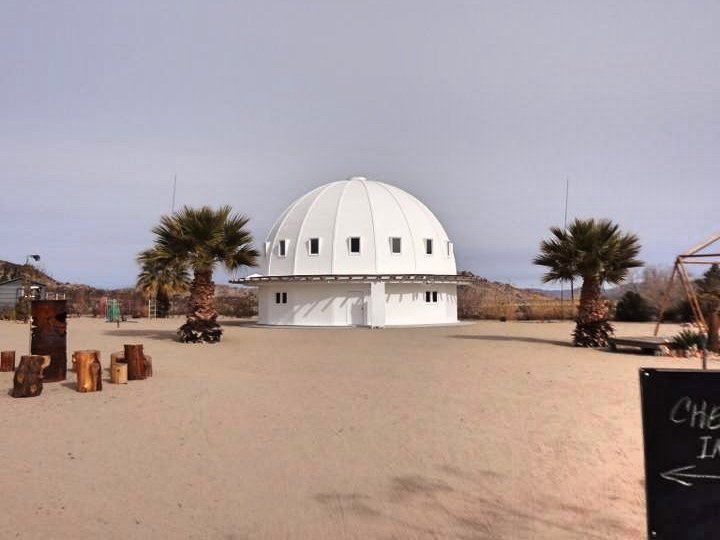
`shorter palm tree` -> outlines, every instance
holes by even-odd
[[[642,262],[636,258],[641,248],[636,235],[621,232],[618,225],[607,219],[575,219],[565,230],[555,226],[551,228],[552,237],[548,240],[543,240],[540,245],[540,254],[534,259],[533,263],[550,268],[543,277],[544,283],[580,278],[582,282],[580,301],[573,339],[575,345],[591,347],[606,346],[613,329],[608,320],[608,308],[602,297],[602,287],[604,283],[618,284],[625,280],[631,268],[642,266]]]
[[[252,247],[252,235],[245,229],[249,219],[233,212],[230,206],[223,206],[217,209],[206,206],[196,209],[187,206],[170,216],[162,216],[159,224],[151,230],[155,236],[155,246],[146,252],[146,261],[165,266],[177,265],[193,272],[193,279],[189,286],[190,294],[186,323],[177,331],[182,342],[218,342],[223,332],[217,321],[218,314],[214,302],[215,285],[212,279],[215,266],[221,265],[230,272],[245,266],[254,266],[259,253]]]
[[[143,252],[136,258],[141,267],[141,271],[137,279],[137,287],[148,299],[155,298],[157,307],[157,316],[162,319],[168,316],[170,308],[170,300],[173,296],[186,292],[190,283],[188,270],[185,266],[176,263],[164,264],[159,261],[152,248]]]

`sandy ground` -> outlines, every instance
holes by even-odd
[[[458,327],[406,329],[267,329],[227,320],[225,339],[218,345],[183,345],[172,340],[180,320],[127,322],[120,327],[93,319],[70,319],[69,349],[100,348],[107,366],[110,352],[139,341],[153,357],[155,377],[125,385],[106,384],[100,394],[75,393],[73,372],[66,383],[48,383],[38,398],[14,399],[4,391],[0,397],[0,484],[3,496],[0,538],[98,538],[523,539],[637,539],[645,536],[642,442],[637,368],[643,366],[698,367],[691,361],[570,348],[571,323],[484,322]],[[28,352],[28,326],[4,322],[0,324],[0,348]],[[618,325],[619,335],[651,335],[652,325]],[[0,384],[10,390],[13,374],[0,372]],[[662,332],[671,335],[678,329],[664,325]]]

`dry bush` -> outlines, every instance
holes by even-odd
[[[458,286],[458,318],[463,319],[536,320],[568,319],[576,317],[576,307],[572,306],[569,298],[562,302],[558,299],[536,293],[515,288],[509,285],[482,280],[475,284]]]

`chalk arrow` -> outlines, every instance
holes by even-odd
[[[661,477],[667,480],[676,482],[687,487],[694,485],[688,480],[711,480],[720,481],[720,475],[701,474],[684,472],[695,469],[696,465],[691,465],[670,470],[660,474]]]

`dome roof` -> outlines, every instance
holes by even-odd
[[[452,244],[440,222],[426,206],[410,194],[393,186],[361,177],[353,177],[347,180],[329,183],[318,187],[298,199],[287,208],[273,226],[264,245],[263,271],[267,276],[346,274],[429,274],[448,275],[457,273]]]

